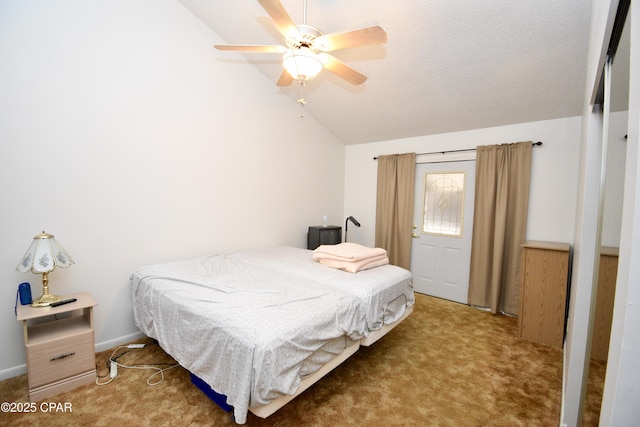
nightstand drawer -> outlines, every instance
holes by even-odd
[[[93,329],[88,329],[69,336],[25,346],[28,366],[28,381],[30,389],[95,369],[95,355]]]

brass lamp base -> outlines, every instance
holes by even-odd
[[[33,301],[31,305],[33,307],[45,307],[49,306],[53,303],[62,300],[62,298],[58,296],[50,294],[43,294],[41,297]]]
[[[43,284],[43,294],[37,299],[32,302],[31,307],[49,307],[52,303],[63,300],[58,296],[49,294],[48,283],[48,272],[43,272],[42,276],[43,276],[42,280]]]

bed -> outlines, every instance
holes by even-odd
[[[369,345],[375,342],[411,313],[415,300],[413,292],[413,285],[411,273],[399,267],[387,265],[360,271],[354,274],[333,268],[329,268],[313,260],[311,255],[312,251],[291,247],[271,247],[246,250],[232,254],[248,262],[275,271],[300,278],[311,278],[315,281],[349,293],[357,297],[365,314],[364,336],[360,343],[362,345]]]
[[[131,279],[135,322],[142,332],[158,341],[164,350],[186,369],[210,386],[216,393],[225,396],[227,405],[232,405],[236,422],[245,424],[248,410],[262,417],[267,417],[336,366],[355,353],[362,343],[369,344],[396,325],[410,313],[414,303],[411,276],[408,271],[391,265],[381,266],[353,274],[321,265],[312,259],[311,251],[295,248],[277,247],[242,251],[143,267],[132,274]]]

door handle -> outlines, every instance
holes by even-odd
[[[410,237],[415,238],[419,238],[420,236],[420,235],[416,233],[412,233],[412,236]]]

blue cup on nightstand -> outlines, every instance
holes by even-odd
[[[30,287],[30,283],[26,282],[19,284],[18,291],[21,305],[28,305],[32,303],[32,296]]]

